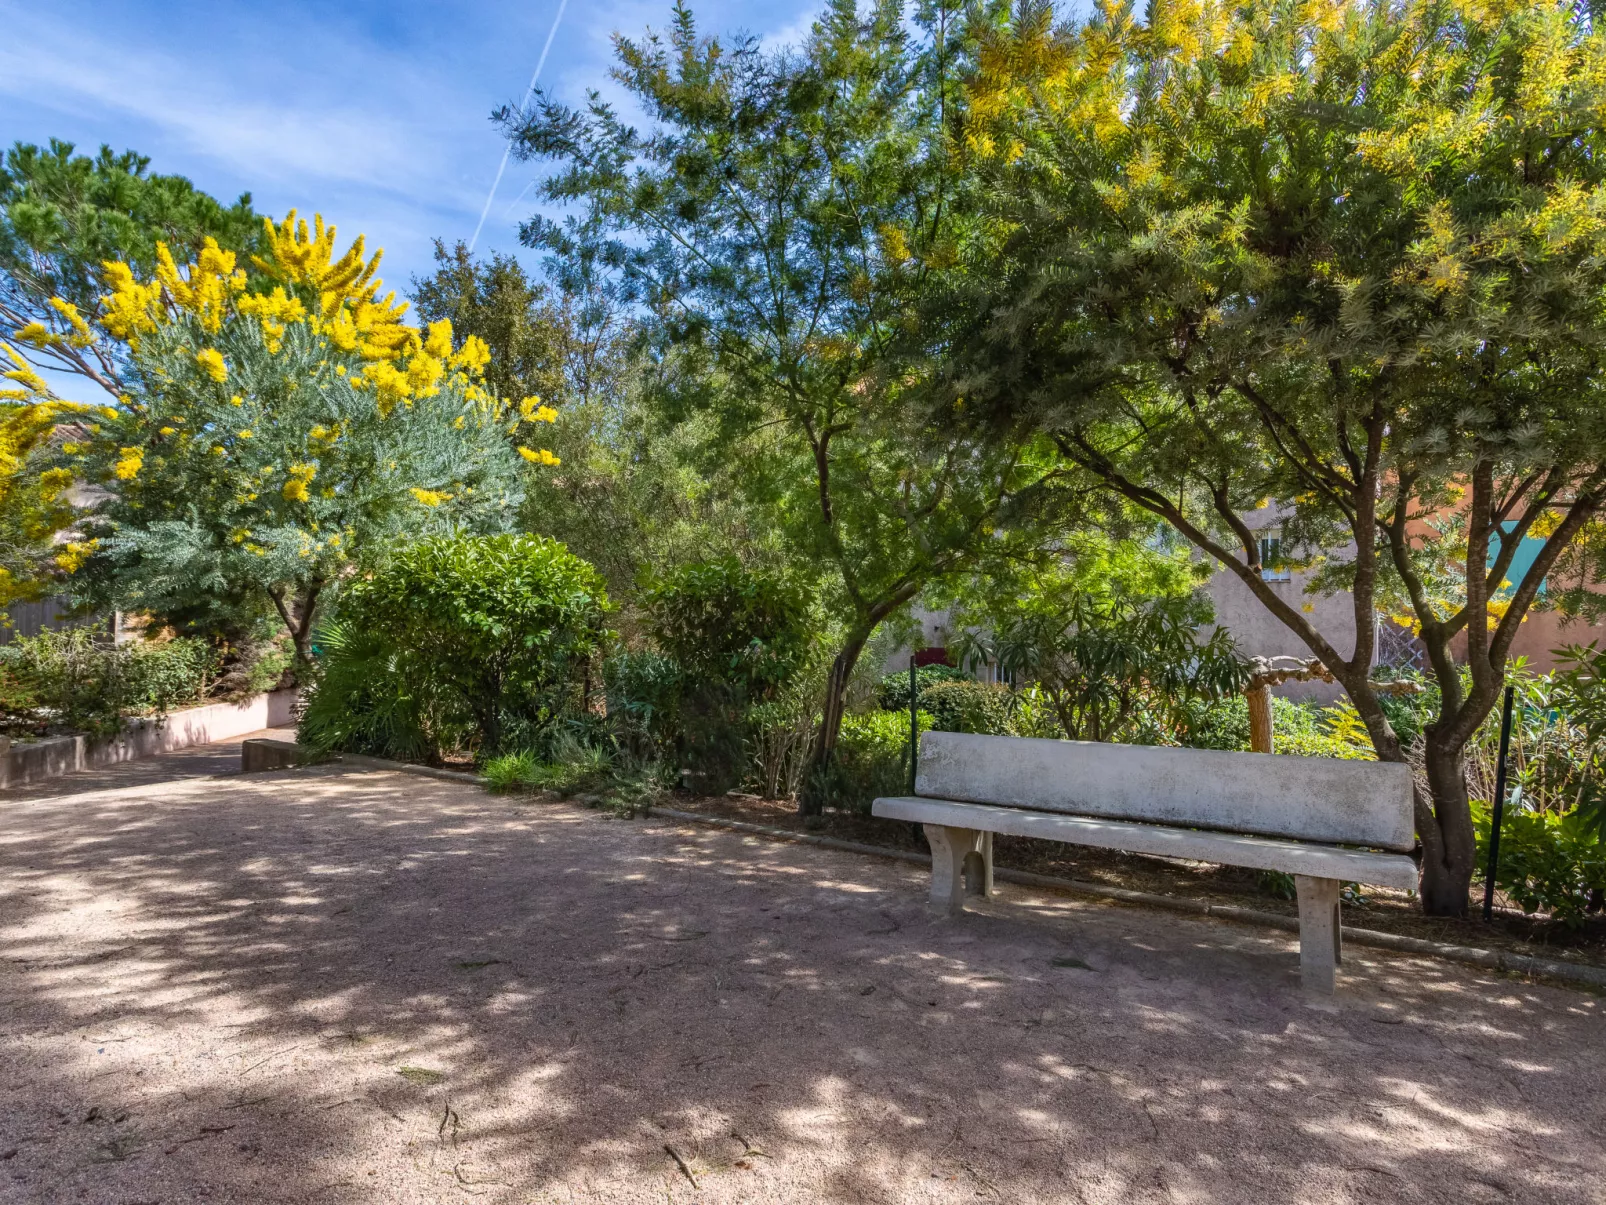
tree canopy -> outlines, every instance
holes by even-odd
[[[88,378],[114,397],[122,392],[121,380],[126,364],[123,346],[99,330],[81,328],[69,314],[92,314],[103,290],[103,263],[122,261],[141,279],[148,279],[158,266],[161,243],[183,263],[198,257],[207,238],[243,256],[261,250],[262,226],[247,193],[228,206],[196,188],[185,176],[148,174],[149,158],[103,145],[93,157],[76,154],[72,143],[52,139],[46,147],[16,142],[0,165],[0,332],[18,335],[21,351],[38,367],[56,368]]]
[[[1444,705],[1425,735],[1428,791],[1417,805],[1429,909],[1463,912],[1475,853],[1460,750],[1496,701],[1514,636],[1546,576],[1596,525],[1606,494],[1606,411],[1600,401],[1606,289],[1601,147],[1606,48],[1587,15],[1567,4],[1184,4],[1161,0],[1143,20],[1109,5],[1084,22],[1056,25],[1052,8],[1029,8],[985,36],[968,92],[963,141],[986,186],[991,216],[966,254],[996,266],[991,278],[972,272],[959,305],[965,403],[1013,425],[1024,415],[1053,437],[1064,460],[1166,521],[1241,582],[1343,682],[1383,759],[1406,756],[1368,680],[1378,608],[1405,609],[1425,642]],[[1279,507],[1283,553],[1322,569],[1322,583],[1353,591],[1353,644],[1342,648],[1312,623],[1306,606],[1264,576],[1258,534],[1243,517],[1271,500]],[[1543,542],[1521,580],[1506,581],[1525,538]],[[1462,566],[1459,590],[1442,590],[1447,565]],[[1454,662],[1464,648],[1470,687]]]
[[[561,170],[543,185],[546,199],[578,207],[562,224],[535,218],[524,227],[526,241],[583,270],[610,275],[619,295],[642,307],[661,370],[656,384],[668,408],[714,416],[710,439],[721,460],[741,459],[743,487],[800,560],[827,567],[825,587],[844,631],[814,754],[816,765],[830,759],[847,679],[871,632],[934,581],[971,565],[1010,498],[1034,480],[1017,447],[979,440],[925,420],[907,401],[924,387],[919,361],[902,353],[898,332],[924,279],[952,257],[963,207],[943,123],[965,47],[955,10],[937,4],[911,14],[895,0],[859,12],[850,0],[838,0],[823,14],[800,50],[765,51],[753,38],[725,43],[698,36],[690,11],[677,5],[668,36],[618,40],[617,78],[645,107],[653,126],[638,132],[595,95],[583,111],[540,98],[529,112],[504,115],[520,154],[557,160]]]

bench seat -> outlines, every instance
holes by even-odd
[[[1028,811],[1019,808],[918,797],[877,798],[872,806],[874,816],[918,823],[1022,837],[1033,837],[1081,845],[1284,872],[1289,874],[1413,890],[1418,884],[1418,869],[1408,856],[1280,839],[1058,813]]]

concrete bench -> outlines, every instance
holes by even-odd
[[[1003,834],[1285,872],[1294,876],[1298,898],[1303,982],[1311,989],[1331,993],[1341,955],[1339,888],[1345,881],[1415,890],[1417,866],[1406,854],[1415,843],[1409,767],[1396,764],[1215,751],[928,732],[922,740],[915,796],[875,799],[873,815],[922,824],[932,849],[931,901],[958,913],[967,895],[993,894],[992,835]]]

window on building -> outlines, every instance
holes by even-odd
[[[1291,571],[1282,554],[1280,535],[1262,535],[1259,544],[1262,580],[1272,582],[1286,582],[1291,580]]]

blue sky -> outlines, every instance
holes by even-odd
[[[259,212],[320,211],[340,228],[342,242],[359,232],[386,251],[382,272],[388,286],[404,290],[411,275],[429,271],[431,238],[467,239],[474,230],[505,145],[487,118],[494,106],[521,100],[557,9],[558,0],[316,4],[178,0],[81,3],[71,0],[0,0],[0,145],[62,137],[89,151],[104,142],[151,156],[151,171],[184,174],[208,192],[229,200],[248,190]],[[618,96],[608,77],[611,35],[667,26],[671,0],[570,0],[540,83],[559,99],[578,103],[590,87]],[[819,6],[816,0],[713,0],[693,5],[703,32],[747,31],[778,42],[800,38]],[[539,169],[513,161],[503,180],[477,250],[517,250],[517,221],[531,211],[529,199],[514,204]]]

